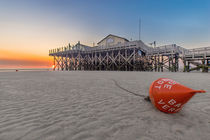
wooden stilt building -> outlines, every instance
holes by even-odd
[[[49,50],[49,55],[54,57],[54,70],[87,70],[125,71],[163,71],[167,70],[168,71],[175,72],[179,71],[179,61],[183,59],[184,65],[184,71],[189,71],[193,70],[188,67],[189,63],[194,64],[188,56],[191,52],[191,51],[183,48],[174,44],[170,45],[163,46],[157,47],[151,47],[146,45],[140,40],[134,41],[130,41],[124,38],[113,35],[110,34],[103,39],[97,43],[97,46],[92,47],[84,45],[79,42],[74,46],[69,45],[66,47]],[[199,69],[201,66],[204,70],[202,71],[208,72],[209,62],[209,58],[208,53],[203,60],[202,58],[202,65],[199,65]]]

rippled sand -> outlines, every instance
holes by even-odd
[[[80,71],[62,72],[18,72],[0,72],[0,140],[93,140],[182,140],[186,139],[197,140],[205,140],[210,139],[210,74],[198,73],[165,73],[143,72],[84,72]],[[118,87],[113,80],[117,81],[117,84],[134,93],[141,95],[148,95],[149,87],[152,81],[160,77],[171,78],[185,85],[195,89],[205,89],[208,93],[198,94],[191,99],[189,103],[185,105],[181,112],[172,115],[163,113],[158,111],[148,102],[142,99],[142,97],[136,96]]]

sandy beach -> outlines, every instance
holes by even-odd
[[[210,73],[172,73],[166,72],[162,73],[152,72],[128,72],[74,71],[67,72],[57,71],[56,72],[50,71],[28,71],[21,72],[0,72],[0,140],[155,140],[205,140],[210,139]],[[162,77],[170,78],[184,85],[194,89],[204,89],[208,93],[201,93],[194,96],[184,107],[179,113],[173,114],[166,114],[159,111],[150,103],[145,101],[142,97],[134,95],[118,87],[115,82],[122,87],[134,93],[147,96],[149,91],[150,84],[155,80]]]

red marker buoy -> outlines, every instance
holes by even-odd
[[[194,90],[184,86],[170,79],[162,78],[160,78],[152,83],[151,87],[150,85],[149,96],[151,101],[154,106],[161,111],[167,113],[175,113],[179,111],[187,101],[195,95],[195,93],[205,93],[205,91],[203,90]]]

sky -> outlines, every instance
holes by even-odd
[[[48,56],[49,49],[65,46],[69,43],[73,45],[79,41],[83,44],[92,46],[109,34],[112,34],[124,37],[130,40],[138,40],[139,24],[139,17],[141,20],[141,40],[147,44],[156,41],[158,45],[175,44],[187,48],[205,47],[210,46],[210,0],[0,0],[0,68],[45,68],[52,66],[52,58]]]

